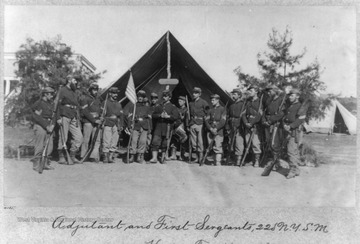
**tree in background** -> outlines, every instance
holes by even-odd
[[[28,118],[31,113],[31,105],[40,99],[41,89],[46,86],[50,86],[57,90],[60,85],[64,85],[66,81],[66,77],[70,74],[74,75],[78,81],[79,87],[79,93],[86,90],[90,84],[99,80],[104,72],[98,73],[94,73],[79,66],[72,57],[73,53],[71,47],[61,42],[61,36],[59,35],[52,40],[44,40],[36,42],[31,38],[26,39],[26,43],[21,45],[16,54],[17,63],[19,68],[16,72],[16,76],[20,81],[17,88],[19,92],[7,100],[4,111],[9,111],[5,118],[5,123],[12,124],[22,119]]]
[[[302,102],[307,104],[308,106],[307,118],[320,118],[324,116],[324,109],[330,105],[330,100],[334,98],[334,95],[324,99],[317,95],[320,91],[324,91],[326,87],[324,83],[320,80],[321,70],[320,65],[317,60],[307,65],[302,65],[301,60],[307,52],[305,48],[300,54],[294,55],[290,54],[290,49],[293,44],[293,39],[292,34],[288,27],[283,34],[279,33],[275,28],[269,36],[267,44],[269,51],[261,53],[257,55],[261,78],[257,78],[251,75],[242,72],[241,67],[236,68],[234,71],[237,76],[241,86],[246,86],[250,84],[254,84],[262,88],[266,87],[269,84],[274,84],[281,88],[287,85],[291,85],[296,88],[300,89],[302,94],[301,97]]]

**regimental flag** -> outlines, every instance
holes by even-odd
[[[125,93],[126,97],[134,104],[136,104],[137,100],[136,92],[133,79],[132,73],[130,71],[130,75],[127,87]]]

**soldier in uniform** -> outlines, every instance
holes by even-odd
[[[152,138],[154,127],[155,121],[152,117],[149,121],[149,125],[150,129],[148,132],[147,139],[147,148],[149,148],[152,140]],[[159,105],[158,102],[158,95],[155,93],[151,93],[150,98],[151,98],[150,109],[151,117],[155,109],[155,107]]]
[[[290,169],[290,170],[287,176],[287,180],[294,177],[300,175],[300,171],[298,166],[301,165],[300,156],[298,148],[298,144],[299,128],[305,120],[306,116],[306,110],[302,108],[302,104],[299,101],[300,91],[297,89],[291,89],[289,99],[290,104],[285,111],[285,115],[283,121],[283,127],[287,135],[287,151]]]
[[[63,142],[66,143],[68,138],[68,132],[70,131],[72,138],[70,151],[70,155],[71,161],[67,164],[77,163],[81,163],[75,157],[76,153],[80,147],[83,141],[83,136],[81,130],[80,118],[79,105],[78,97],[76,93],[77,85],[77,80],[73,76],[69,75],[67,78],[67,82],[66,86],[61,88],[59,96],[59,103],[58,118],[57,122],[60,126],[60,133],[58,146],[59,154],[59,164],[66,164],[66,161],[64,157],[63,146]]]
[[[275,124],[280,122],[284,115],[283,109],[285,104],[286,94],[281,91],[276,85],[271,85],[266,88],[269,98],[266,102],[264,107],[264,115],[262,119],[262,125],[264,126],[265,138],[267,144],[269,145],[274,144],[272,146],[277,148],[281,147],[281,142],[279,137],[277,136],[274,137],[275,140],[272,143],[272,132],[273,134]]]
[[[208,141],[209,145],[211,141],[214,140],[213,148],[212,148],[215,154],[214,161],[216,166],[222,165],[221,164],[223,150],[222,145],[224,137],[224,129],[226,122],[226,109],[219,104],[220,95],[215,94],[211,95],[211,99],[212,107],[209,112],[205,118],[205,125],[209,132],[207,136]]]
[[[35,141],[35,157],[31,160],[33,163],[33,169],[38,172],[39,168],[39,164],[42,153],[45,147],[46,139],[46,135],[52,133],[53,129],[54,129],[54,125],[50,125],[52,119],[54,107],[53,98],[54,93],[54,89],[50,87],[46,87],[42,90],[41,99],[32,106],[33,114],[34,127]],[[52,153],[53,147],[53,135],[51,135],[46,153],[48,157]],[[49,165],[49,158],[43,168],[47,170],[55,169]]]
[[[188,119],[186,118],[188,117],[187,112],[188,110],[186,106],[186,97],[184,96],[179,96],[178,100],[179,108],[178,106],[179,114],[179,119],[175,122],[174,126],[175,130],[180,127],[179,131],[182,130],[181,133],[185,133],[185,134],[181,135],[181,136],[185,137],[185,141],[186,139],[186,134],[185,129],[188,125],[187,124]],[[177,138],[173,137],[171,148],[171,155],[170,159],[175,160],[177,159],[176,153],[177,149],[178,149],[180,153],[179,160],[183,160],[184,150],[184,148],[181,141],[183,138],[179,138],[179,135]]]
[[[200,163],[203,157],[204,148],[203,139],[203,129],[204,119],[208,112],[209,108],[209,104],[205,100],[201,98],[201,89],[197,87],[194,87],[193,92],[193,101],[189,104],[190,110],[190,120],[189,124],[190,138],[193,152],[197,152],[197,159],[191,163],[196,163],[196,162]]]
[[[161,162],[165,164],[165,159],[167,159],[166,151],[168,142],[171,138],[172,131],[174,122],[179,119],[179,113],[177,107],[170,102],[172,93],[168,90],[164,90],[162,95],[163,103],[156,106],[154,112],[152,116],[155,120],[155,127],[153,135],[152,146],[152,159],[149,161],[152,163],[157,163],[158,152],[160,148],[162,151],[162,158]]]
[[[80,105],[82,114],[83,126],[83,132],[84,140],[81,146],[81,158],[83,158],[88,150],[90,139],[92,136],[92,140],[96,140],[91,154],[89,157],[89,159],[99,163],[100,156],[99,158],[100,136],[99,132],[97,138],[93,138],[96,130],[97,125],[101,124],[100,116],[101,116],[101,103],[100,97],[97,96],[99,87],[97,83],[92,83],[89,88],[88,91],[80,101]]]
[[[138,101],[136,105],[134,125],[132,119],[133,119],[133,112],[134,106],[132,103],[128,108],[127,114],[128,124],[130,127],[130,133],[132,133],[132,138],[130,150],[130,154],[129,163],[133,163],[135,154],[138,154],[137,161],[141,164],[145,163],[144,157],[145,149],[146,151],[147,137],[150,129],[151,130],[149,121],[151,118],[151,112],[150,107],[146,105],[144,99],[146,96],[146,91],[140,90],[137,94],[137,99]],[[133,125],[135,126],[132,128]]]
[[[104,106],[105,100],[103,106],[105,110],[105,117],[103,133],[103,147],[104,159],[103,163],[114,163],[114,155],[117,150],[117,144],[119,139],[119,135],[123,129],[124,120],[123,112],[121,104],[117,100],[119,91],[117,87],[111,87],[108,92],[109,92],[108,100],[106,103],[106,109]]]
[[[251,148],[253,152],[254,159],[252,163],[254,167],[259,167],[259,163],[261,151],[261,145],[259,137],[259,127],[261,119],[262,111],[258,108],[260,108],[262,102],[260,100],[258,96],[258,88],[254,86],[250,86],[247,90],[248,90],[248,95],[250,100],[247,105],[246,111],[242,117],[243,122],[246,128],[246,142],[251,144]],[[253,132],[253,136],[252,141],[249,142],[250,137]]]
[[[232,96],[235,101],[235,103],[229,106],[229,119],[230,135],[235,137],[234,140],[234,144],[233,148],[230,148],[230,152],[234,152],[236,159],[235,165],[240,166],[241,161],[244,149],[244,137],[245,137],[244,133],[245,133],[241,119],[243,115],[245,112],[245,108],[246,100],[244,96],[242,97],[241,89],[237,88],[232,91]]]

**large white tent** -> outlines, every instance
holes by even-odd
[[[307,132],[325,133],[329,134],[338,133],[344,133],[352,135],[356,134],[356,117],[352,114],[337,100],[331,100],[331,106],[325,110],[325,117],[321,119],[316,119],[310,120],[308,124],[305,124],[305,128]]]

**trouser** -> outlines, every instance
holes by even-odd
[[[63,148],[63,140],[66,144],[68,137],[69,130],[72,136],[71,145],[70,151],[77,151],[80,147],[83,141],[83,136],[81,131],[80,124],[77,120],[76,118],[70,119],[66,117],[61,117],[62,122],[62,126],[60,126],[60,131],[62,128],[63,132],[59,131],[60,136],[59,137],[58,150],[62,150]],[[64,135],[64,138],[61,137]]]
[[[294,136],[289,136],[288,142],[287,145],[287,152],[289,159],[289,164],[290,168],[292,167],[296,168],[301,164],[299,151],[298,149],[298,145]]]
[[[142,128],[138,131],[139,130],[133,130],[132,134],[132,138],[130,150],[130,154],[134,154],[139,153],[143,154],[145,152],[147,143],[148,135],[148,131]]]
[[[90,140],[91,136],[93,141],[94,140],[94,136],[97,128],[95,127],[90,123],[84,123],[83,128],[83,143],[81,146],[81,158],[85,156],[85,155],[88,150]],[[99,130],[99,132],[95,142],[94,147],[91,154],[89,158],[99,158],[99,154],[100,140],[101,139],[100,134],[101,134]]]
[[[115,152],[117,149],[117,143],[119,138],[118,129],[116,125],[112,126],[114,127],[106,126],[104,127],[103,134],[103,151],[104,153],[111,152]]]
[[[190,136],[191,144],[193,148],[193,152],[202,152],[204,151],[203,136],[203,125],[200,125],[194,124],[190,126]]]
[[[251,143],[251,148],[254,154],[261,154],[261,143],[260,143],[257,127],[253,128],[254,132],[254,134],[251,142],[248,143]],[[251,134],[252,132],[249,130],[247,130],[246,135],[246,142],[248,142]]]
[[[240,156],[244,155],[243,154],[244,148],[244,136],[238,129],[236,132],[234,146],[234,151],[235,155]]]
[[[35,144],[35,157],[41,157],[46,143],[47,135],[48,135],[46,130],[41,127],[40,125],[36,124],[34,126]],[[46,154],[46,156],[48,156],[52,153],[53,147],[53,133],[50,137],[50,138]]]
[[[214,143],[212,149],[213,150],[215,154],[222,154],[223,152],[222,144],[223,142],[224,137],[220,135],[215,135],[215,136],[210,133],[208,133],[207,136],[207,138],[210,145],[211,140],[214,140]]]
[[[153,135],[152,144],[152,150],[154,151],[158,151],[160,149],[165,149],[167,148],[167,144],[168,138],[167,140],[166,136],[156,135],[157,134]]]

